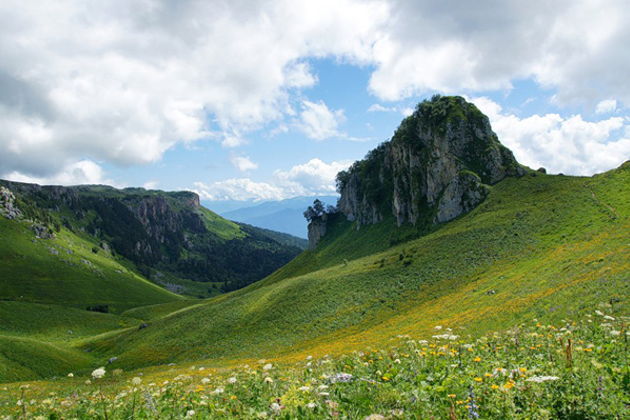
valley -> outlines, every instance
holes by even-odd
[[[312,213],[308,250],[300,251],[294,237],[228,221],[199,205],[197,195],[95,186],[43,187],[2,181],[5,213],[15,206],[23,215],[0,218],[0,413],[8,418],[69,415],[81,418],[267,418],[417,418],[463,418],[467,416],[491,418],[620,418],[626,406],[630,272],[630,163],[591,177],[554,175],[520,165],[491,129],[488,118],[461,97],[435,97],[419,104],[414,113],[403,120],[393,137],[337,176],[341,197],[336,207]]]

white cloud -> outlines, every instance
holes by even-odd
[[[623,0],[587,1],[560,0],[552,2],[537,0],[525,2],[477,2],[474,7],[463,7],[455,1],[436,2],[428,0],[392,0],[391,13],[373,45],[372,56],[376,69],[370,78],[370,90],[383,100],[396,100],[413,95],[434,92],[453,93],[510,88],[513,80],[532,78],[544,86],[557,89],[559,103],[571,102],[594,103],[612,96],[619,97],[625,102],[630,98],[630,80],[625,76],[630,70],[630,52],[625,46],[630,38],[630,10]]]
[[[350,166],[351,161],[335,161],[328,163],[316,158],[302,164],[294,166],[286,171],[279,170],[275,171],[273,178],[270,182],[257,182],[247,178],[234,178],[207,184],[200,182],[194,184],[194,189],[202,198],[215,201],[226,200],[253,200],[257,201],[270,200],[280,200],[297,196],[329,195],[335,193],[335,177],[338,172]]]
[[[97,164],[88,160],[85,160],[70,164],[62,168],[59,172],[47,177],[34,177],[15,171],[3,175],[2,178],[19,182],[34,183],[42,185],[68,185],[91,184],[97,184],[118,185],[110,179],[105,179],[102,168]]]
[[[70,164],[86,159],[96,159],[122,165],[142,164],[156,161],[176,143],[187,143],[202,139],[217,139],[226,147],[242,146],[249,131],[290,114],[290,103],[296,90],[314,85],[317,80],[305,59],[312,57],[335,56],[359,63],[368,60],[372,34],[387,16],[387,6],[380,1],[328,0],[317,2],[287,0],[259,2],[242,1],[222,2],[156,0],[148,2],[108,1],[27,2],[8,0],[0,3],[0,124],[0,173],[18,171],[35,176],[51,176]]]
[[[310,138],[316,140],[323,140],[334,137],[347,137],[347,135],[339,130],[339,125],[345,121],[344,110],[330,110],[323,101],[315,102],[304,100],[302,103],[302,110],[300,114],[300,121],[297,126]]]
[[[367,111],[370,112],[394,112],[396,111],[396,107],[386,107],[377,103],[375,103],[370,106]]]
[[[385,107],[379,104],[373,104],[368,108],[368,112],[397,112],[406,117],[410,115],[414,112],[414,109],[410,107],[398,106]]]
[[[147,189],[148,190],[152,190],[157,188],[159,184],[159,181],[155,180],[151,180],[149,181],[148,181],[143,184],[143,188]]]
[[[318,82],[307,62],[312,58],[333,58],[374,69],[369,80],[369,90],[384,101],[432,92],[455,93],[510,88],[513,80],[531,78],[545,87],[557,90],[557,103],[578,102],[593,105],[615,96],[621,103],[630,103],[630,48],[630,10],[624,0],[578,1],[479,2],[473,7],[462,7],[460,2],[419,0],[309,0],[241,1],[222,2],[153,0],[146,2],[79,0],[59,2],[4,0],[0,6],[0,174],[17,172],[34,177],[51,177],[73,164],[87,159],[123,165],[153,163],[175,144],[213,138],[227,147],[242,146],[249,132],[272,122],[280,124],[293,114],[292,106],[301,96],[299,90]],[[345,135],[338,129],[344,115],[320,102],[306,102],[299,117],[302,130],[316,140]]]
[[[489,117],[493,129],[497,134],[501,142],[511,149],[519,162],[534,168],[543,166],[553,173],[560,173],[579,175],[590,175],[616,167],[630,157],[630,137],[621,135],[624,128],[624,118],[614,117],[594,122],[586,121],[579,115],[564,118],[557,114],[534,115],[524,118],[508,113],[504,113],[500,105],[486,97],[472,99],[476,106]],[[615,135],[620,133],[621,137]]]
[[[606,99],[608,100],[603,100],[601,101],[597,104],[595,112],[598,114],[605,114],[614,112],[617,108],[617,101],[613,99]]]
[[[280,185],[289,190],[298,193],[297,195],[310,195],[335,193],[336,189],[335,184],[335,180],[337,173],[349,167],[353,161],[334,161],[329,164],[319,159],[315,158],[303,164],[297,165],[286,171],[276,170],[274,175]]]
[[[240,171],[244,172],[256,169],[258,168],[258,164],[254,163],[249,157],[241,156],[232,156],[230,159],[231,164]]]
[[[254,200],[258,201],[267,200],[278,200],[286,198],[282,189],[265,182],[255,182],[248,178],[234,178],[207,184],[200,182],[195,182],[193,190],[199,194],[201,198],[213,201],[230,200]]]

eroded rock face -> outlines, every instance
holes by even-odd
[[[370,152],[364,160],[356,162],[350,169],[339,174],[338,181],[341,196],[337,207],[349,220],[358,222],[357,226],[379,222],[390,213],[394,216],[399,226],[405,223],[442,223],[453,219],[471,210],[486,198],[489,186],[509,176],[522,176],[525,172],[515,159],[510,150],[501,145],[487,118],[472,104],[459,97],[437,97],[419,104],[414,113],[402,122],[392,139]]]
[[[311,250],[315,249],[322,237],[326,234],[327,228],[327,214],[322,215],[322,216],[312,219],[308,226],[308,241],[309,239],[308,249]]]
[[[1,215],[9,219],[16,219],[21,218],[22,214],[18,207],[15,204],[15,197],[12,191],[7,188],[0,186],[0,215]]]

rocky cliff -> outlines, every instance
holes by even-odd
[[[367,155],[365,159],[354,163],[349,169],[338,174],[337,181],[341,196],[338,203],[338,210],[346,215],[348,220],[356,221],[358,226],[377,223],[392,214],[398,225],[405,223],[422,223],[433,224],[449,221],[474,208],[487,196],[489,186],[509,176],[521,176],[526,172],[518,163],[509,149],[502,145],[491,128],[488,118],[472,104],[459,97],[436,97],[420,103],[413,114],[403,120],[391,140],[382,144]]]

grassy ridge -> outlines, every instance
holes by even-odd
[[[389,245],[382,238],[387,225],[357,231],[341,224],[319,251],[305,254],[263,282],[162,319],[155,320],[150,327],[141,331],[127,331],[90,343],[86,347],[102,357],[117,355],[125,368],[168,362],[199,359],[230,360],[235,358],[280,357],[300,357],[305,352],[320,354],[345,352],[365,343],[384,343],[395,333],[426,333],[437,323],[452,323],[481,332],[509,326],[524,315],[558,319],[601,301],[613,301],[627,311],[629,264],[627,249],[628,217],[630,213],[630,167],[626,167],[592,178],[536,175],[506,180],[494,186],[488,199],[474,211],[424,237],[397,245],[383,252],[346,262],[351,254],[340,251],[358,244],[358,254]],[[305,266],[318,271],[301,274]]]

